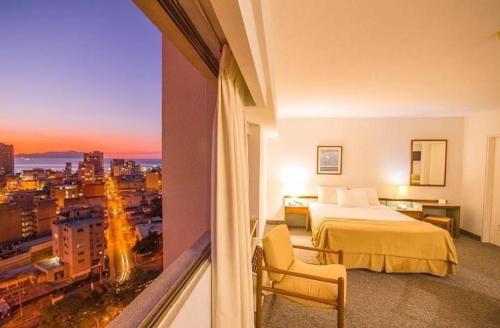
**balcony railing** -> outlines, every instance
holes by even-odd
[[[123,312],[110,323],[109,327],[114,328],[158,327],[162,323],[168,322],[175,306],[176,302],[182,297],[186,297],[185,293],[188,285],[209,259],[210,255],[210,232],[206,232],[188,249],[184,251],[178,259],[165,269],[161,275],[157,277],[153,283],[149,286],[130,304],[125,308]]]

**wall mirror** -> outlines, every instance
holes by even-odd
[[[432,140],[411,140],[411,160],[410,181],[410,185],[415,186],[446,186],[446,172],[447,150],[447,140]]]

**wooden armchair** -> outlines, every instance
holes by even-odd
[[[344,318],[346,294],[346,270],[343,264],[343,254],[342,250],[337,251],[296,245],[291,244],[289,232],[286,225],[280,225],[264,236],[263,241],[263,248],[257,247],[256,328],[261,328],[263,324],[263,291],[271,292],[282,295],[296,302],[306,305],[311,306],[337,309],[337,319],[338,327],[344,327]],[[296,259],[292,248],[321,252],[338,254],[340,264],[320,265],[308,264]],[[272,287],[262,286],[262,277],[264,271],[268,272],[269,277],[272,282]],[[264,257],[266,265],[261,264]]]

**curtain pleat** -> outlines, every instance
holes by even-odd
[[[244,106],[251,98],[242,75],[229,47],[225,45],[223,50],[218,81],[216,173],[216,183],[215,218],[213,224],[212,260],[213,276],[213,326],[219,328],[253,327],[253,289],[251,265],[251,249],[249,231],[248,163],[247,154],[246,128],[244,114]]]

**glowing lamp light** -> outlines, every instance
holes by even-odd
[[[405,185],[407,182],[408,173],[404,170],[395,168],[391,168],[393,169],[388,170],[388,173],[385,179],[387,184],[396,185]]]
[[[408,186],[406,185],[399,185],[398,188],[398,193],[399,197],[406,197],[408,194]]]
[[[281,181],[283,185],[283,191],[284,195],[297,196],[304,193],[305,189],[305,185],[309,177],[307,171],[303,167],[297,166],[289,166],[284,168],[281,174]]]

